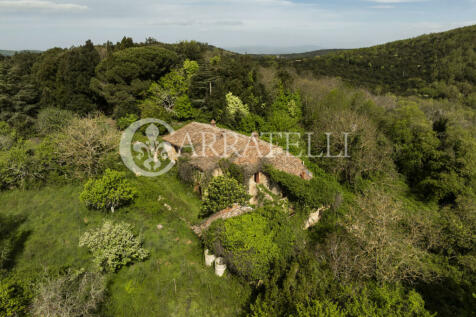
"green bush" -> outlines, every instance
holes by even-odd
[[[7,150],[11,148],[14,144],[17,138],[17,133],[15,129],[11,127],[10,127],[8,123],[3,121],[0,121],[0,150]]]
[[[141,247],[142,241],[133,234],[131,225],[124,223],[116,224],[110,221],[106,221],[101,228],[85,232],[80,239],[79,246],[84,246],[88,248],[93,255],[95,264],[103,271],[110,271],[114,272],[118,270],[123,266],[130,264],[136,261],[142,261],[148,257],[149,252]]]
[[[278,184],[283,191],[284,195],[292,201],[297,203],[303,207],[318,208],[324,205],[329,205],[334,203],[336,196],[340,190],[339,184],[333,179],[320,170],[316,170],[311,181],[305,180],[297,176],[280,171],[270,166],[266,166],[265,171],[266,173],[274,183]]]
[[[276,261],[288,258],[296,248],[298,239],[295,231],[285,211],[278,207],[267,206],[262,208],[241,216],[214,222],[205,233],[204,238],[205,246],[216,254],[223,257],[231,270],[247,280],[253,281],[265,278],[269,272],[272,264]]]
[[[2,278],[0,275],[0,316],[26,316],[28,311],[28,305],[31,299],[31,295],[23,285],[23,283],[17,280],[11,276]]]
[[[334,303],[327,299],[322,301],[316,300],[311,301],[307,306],[302,303],[297,304],[297,312],[296,316],[299,317],[345,317],[346,315],[338,306],[338,305]]]
[[[84,189],[80,195],[80,199],[86,204],[88,208],[99,209],[111,209],[114,213],[114,209],[132,202],[137,195],[137,191],[133,188],[131,186],[125,178],[125,173],[107,169],[102,177],[102,178],[96,180],[91,179],[84,185]]]
[[[218,176],[211,180],[207,188],[201,209],[201,215],[206,216],[232,206],[234,204],[246,204],[249,197],[244,187],[238,181],[233,178],[225,176]]]
[[[137,121],[140,118],[135,114],[127,114],[126,116],[122,117],[117,120],[117,126],[120,130],[124,130],[133,123]]]
[[[57,132],[64,128],[74,118],[74,114],[70,111],[52,107],[49,107],[39,111],[36,123],[36,128],[40,135],[45,136],[55,132]]]
[[[37,178],[38,174],[35,170],[36,166],[30,151],[23,145],[16,145],[7,152],[3,159],[0,159],[0,189],[26,188],[31,184],[35,182],[35,178]]]
[[[348,290],[344,293],[348,300],[341,306],[326,299],[322,301],[318,300],[312,300],[308,304],[298,303],[296,317],[313,317],[330,316],[368,317],[391,316],[399,316],[403,317],[412,316],[424,316],[429,317],[433,315],[424,308],[424,302],[421,296],[416,292],[412,290],[406,293],[403,287],[392,287],[387,285],[379,286],[366,287],[357,292]]]
[[[425,309],[425,303],[420,294],[413,290],[407,291],[401,285],[392,286],[388,284],[384,284],[381,286],[371,284],[356,293],[347,291],[346,295],[350,297],[348,301],[345,305],[345,310],[348,316],[359,317],[367,316],[371,317],[386,316],[399,316],[403,317],[410,316],[424,316],[426,317],[435,316]]]

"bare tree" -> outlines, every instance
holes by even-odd
[[[425,224],[421,222],[410,222],[405,220],[405,212],[400,204],[386,193],[372,186],[367,193],[357,199],[356,205],[340,222],[343,232],[329,236],[323,248],[325,256],[329,261],[330,266],[337,278],[347,280],[354,278],[368,279],[374,278],[380,281],[394,282],[401,281],[428,280],[434,278],[434,274],[426,266],[428,254],[426,250],[429,246],[423,247],[421,243],[424,238],[422,233],[417,233]]]
[[[104,167],[104,162],[108,155],[117,151],[119,142],[119,134],[112,120],[102,115],[92,115],[85,118],[74,118],[69,125],[65,127],[59,135],[57,141],[57,154],[61,162],[67,166],[73,169],[72,174],[78,177],[90,177],[99,173]]]

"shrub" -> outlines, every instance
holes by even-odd
[[[122,117],[117,120],[117,126],[120,130],[124,130],[133,123],[139,119],[137,115],[135,114],[127,114],[126,116]]]
[[[83,234],[80,239],[79,246],[84,246],[88,248],[93,255],[95,264],[102,270],[115,272],[123,266],[130,264],[135,261],[142,261],[148,257],[149,252],[141,247],[142,241],[133,234],[131,225],[124,223],[116,224],[110,221],[105,221],[102,227],[98,229],[89,231]]]
[[[32,296],[22,284],[22,282],[17,280],[11,276],[2,278],[0,275],[0,316],[23,316],[27,315],[28,309],[28,305]]]
[[[56,140],[52,137],[48,137],[43,139],[39,146],[32,149],[25,143],[20,142],[7,151],[4,156],[0,158],[0,189],[6,189],[19,188],[24,189],[50,182],[59,183],[57,182],[66,180],[70,171],[67,168],[60,160],[57,153]]]
[[[362,316],[374,317],[383,316],[422,316],[429,317],[433,315],[425,309],[422,297],[416,292],[412,290],[407,293],[402,286],[392,287],[385,284],[383,286],[369,285],[358,291],[354,291],[345,290],[343,295],[347,295],[348,300],[342,307],[327,299],[321,300],[312,300],[306,305],[300,302],[297,306],[297,312],[296,316],[300,317],[341,316],[359,317]]]
[[[382,316],[422,316],[426,317],[435,316],[425,309],[425,303],[420,294],[413,290],[407,291],[401,285],[391,286],[388,284],[378,285],[370,284],[357,292],[348,292],[350,297],[349,301],[345,305],[345,310],[348,316],[356,316],[354,317],[365,316],[375,317]]]
[[[0,150],[7,150],[11,148],[14,144],[17,138],[17,134],[15,129],[9,126],[9,124],[3,121],[0,121]]]
[[[340,186],[335,180],[328,176],[321,170],[315,170],[313,178],[309,181],[303,179],[297,176],[280,171],[270,166],[266,166],[265,171],[272,181],[280,186],[285,196],[302,207],[317,208],[327,205],[333,204],[336,196],[340,190]]]
[[[36,123],[36,128],[40,135],[45,136],[55,132],[59,131],[69,124],[74,117],[74,114],[70,111],[52,107],[49,107],[39,111]]]
[[[79,317],[94,316],[104,299],[106,286],[105,279],[101,274],[81,271],[76,272],[68,271],[67,273],[56,277],[45,277],[43,281],[38,285],[37,294],[32,305],[32,313],[36,316],[44,316]]]
[[[88,208],[101,209],[110,209],[113,213],[115,208],[131,203],[137,195],[137,191],[133,188],[131,186],[125,178],[125,173],[107,169],[102,177],[102,178],[96,180],[90,179],[85,185],[83,191],[80,195],[80,199],[86,204]]]
[[[232,206],[234,204],[247,204],[248,196],[244,187],[238,181],[233,178],[225,176],[218,176],[211,180],[207,188],[201,209],[201,215],[205,216],[219,211]]]
[[[204,238],[205,246],[218,255],[224,257],[231,270],[247,280],[253,281],[265,278],[269,272],[272,264],[279,259],[285,259],[290,256],[295,248],[298,240],[290,222],[284,210],[278,207],[267,206],[263,208],[241,216],[214,222],[205,233]]]
[[[311,301],[307,306],[302,303],[297,304],[297,312],[296,316],[299,317],[343,317],[347,315],[338,307],[339,306],[331,301],[327,299],[322,301],[316,300]]]
[[[9,150],[3,159],[0,160],[0,186],[2,189],[21,188],[25,188],[26,186],[32,179],[31,171],[32,169],[30,158],[27,149],[23,146],[16,146]]]

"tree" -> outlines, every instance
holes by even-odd
[[[94,76],[96,67],[101,59],[92,42],[89,39],[83,46],[71,49],[63,53],[58,60],[58,69],[56,75],[56,80],[55,85],[56,89],[55,96],[56,105],[61,108],[71,110],[81,114],[85,114],[97,110],[94,95],[90,88],[90,81]]]
[[[116,155],[119,142],[119,134],[112,120],[101,115],[91,115],[84,118],[74,118],[69,125],[67,125],[55,139],[56,146],[56,153],[60,162],[64,165],[69,167],[71,174],[79,178],[90,177],[97,175],[103,171],[111,155]]]
[[[91,88],[107,102],[108,106],[108,111],[114,111],[114,117],[119,118],[128,114],[138,112],[137,101],[141,99],[143,94],[150,86],[152,82],[156,81],[168,72],[176,64],[178,57],[174,52],[157,46],[146,46],[144,47],[132,47],[117,51],[100,62],[96,69],[96,76],[91,81]]]
[[[374,186],[370,186],[362,197],[357,198],[356,204],[344,218],[339,222],[345,232],[330,235],[324,248],[328,258],[331,269],[337,278],[346,281],[352,280],[357,278],[365,280],[374,279],[378,281],[393,282],[403,281],[408,282],[419,280],[431,281],[437,274],[428,267],[429,255],[426,251],[434,246],[427,241],[426,245],[422,243],[424,230],[418,227],[419,223],[412,219],[405,221],[405,211],[399,202]]]
[[[100,209],[111,209],[112,213],[116,208],[125,205],[133,201],[137,195],[137,191],[131,187],[125,178],[125,173],[115,171],[107,169],[101,178],[96,180],[90,179],[84,186],[83,192],[80,194],[80,198],[89,208]]]
[[[38,103],[40,95],[33,77],[31,73],[32,67],[38,58],[39,54],[27,52],[23,52],[7,58],[0,62],[0,120],[5,121],[17,129],[18,133],[25,137],[30,137],[33,131],[30,128],[34,121],[33,117],[38,109]]]
[[[148,91],[148,97],[139,107],[142,109],[142,118],[149,117],[153,113],[163,118],[164,111],[156,108],[163,107],[165,111],[169,113],[176,118],[180,120],[185,120],[194,117],[194,110],[191,105],[188,95],[190,84],[193,77],[197,72],[199,68],[198,63],[194,61],[185,60],[182,67],[174,70],[162,77],[159,82],[151,84]]]
[[[245,116],[249,114],[249,110],[247,105],[242,102],[239,97],[235,96],[230,92],[226,94],[226,105],[227,113],[232,117],[230,118],[234,119],[238,116]]]
[[[214,213],[229,207],[236,203],[239,204],[246,204],[248,199],[248,195],[244,187],[233,178],[225,176],[219,176],[213,178],[208,185],[201,208],[201,215],[204,216]]]

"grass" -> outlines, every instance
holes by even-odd
[[[203,249],[200,241],[189,228],[189,224],[198,222],[200,201],[188,186],[179,182],[173,172],[155,178],[131,178],[132,183],[136,186],[140,194],[136,202],[131,206],[117,210],[114,214],[87,210],[78,198],[82,186],[72,185],[60,187],[46,187],[40,190],[19,191],[17,190],[0,193],[0,213],[25,215],[27,219],[22,225],[22,229],[29,232],[21,253],[17,256],[14,269],[19,275],[27,277],[38,277],[47,270],[56,271],[67,267],[92,269],[91,257],[85,249],[78,247],[79,236],[86,230],[100,226],[105,219],[128,222],[134,225],[135,230],[144,240],[144,247],[150,251],[151,255],[146,261],[123,268],[117,273],[108,275],[108,299],[101,311],[101,316],[233,316],[242,314],[251,294],[251,288],[230,274],[226,274],[222,278],[215,276],[213,269],[205,267],[203,259]],[[157,227],[158,223],[164,226],[160,231]]]

